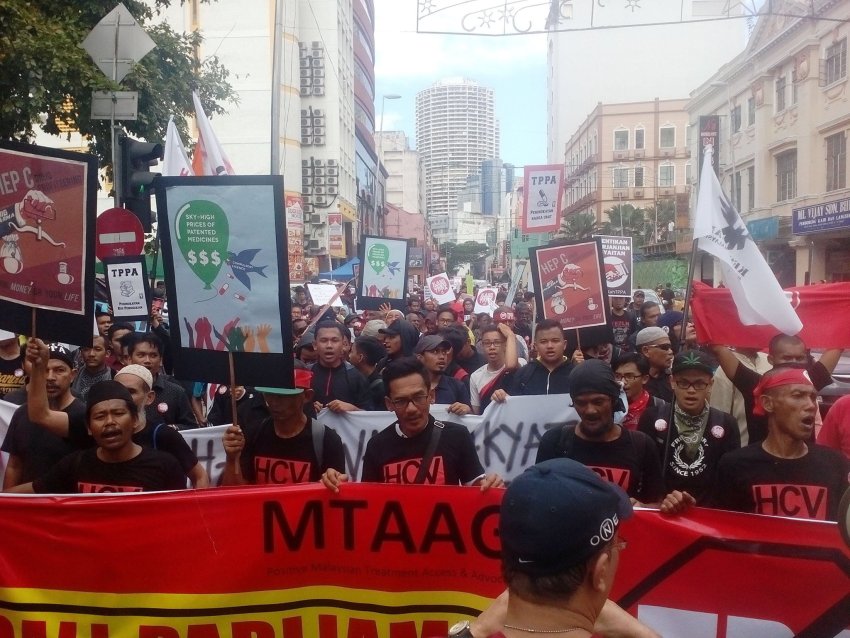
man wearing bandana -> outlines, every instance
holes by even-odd
[[[606,480],[618,485],[638,504],[658,504],[664,496],[664,486],[657,451],[651,439],[644,433],[623,428],[614,422],[614,412],[624,410],[620,396],[621,389],[610,366],[601,360],[591,359],[576,366],[569,376],[570,398],[581,420],[577,425],[569,424],[547,431],[540,440],[536,463],[559,457],[571,458],[587,466]]]
[[[754,413],[767,418],[767,436],[763,441],[725,454],[719,463],[717,485],[710,503],[717,508],[752,513],[819,520],[837,520],[839,502],[848,485],[849,461],[836,451],[811,443],[817,409],[817,392],[807,371],[798,367],[778,367],[766,373],[754,391],[755,404]],[[662,512],[682,511],[694,502],[686,493],[674,491],[663,501]]]

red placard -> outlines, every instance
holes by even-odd
[[[99,215],[96,222],[96,234],[95,253],[97,258],[102,261],[108,258],[141,255],[144,242],[144,233],[142,225],[138,218],[129,211],[123,208],[111,208]]]

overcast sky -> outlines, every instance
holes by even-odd
[[[415,94],[441,78],[464,76],[494,89],[497,116],[501,129],[501,159],[519,166],[546,162],[546,38],[543,34],[503,37],[484,37],[468,35],[438,35],[417,33],[415,0],[375,0],[376,24],[376,116],[381,117],[382,95],[399,94],[402,99],[385,101],[385,130],[404,130],[410,138],[411,146],[415,146]]]

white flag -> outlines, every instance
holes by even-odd
[[[194,173],[175,123],[172,116],[169,120],[165,144],[163,167],[162,175],[166,176],[192,176]]]
[[[193,100],[195,108],[198,131],[198,139],[194,152],[192,165],[195,175],[216,175],[227,174],[231,175],[236,174],[232,167],[212,128],[211,124],[204,111],[197,93],[193,91]]]
[[[698,240],[698,248],[714,256],[720,261],[726,286],[730,289],[737,308],[740,320],[745,325],[771,325],[781,332],[792,336],[802,330],[802,324],[791,304],[749,233],[738,212],[723,192],[712,166],[713,149],[709,145],[705,150],[704,161],[701,172],[694,232],[694,238]]]

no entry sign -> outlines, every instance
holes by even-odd
[[[129,211],[123,208],[111,208],[99,215],[96,224],[96,232],[95,255],[102,261],[111,257],[120,257],[137,255],[141,254],[144,240],[144,232],[140,220]]]

